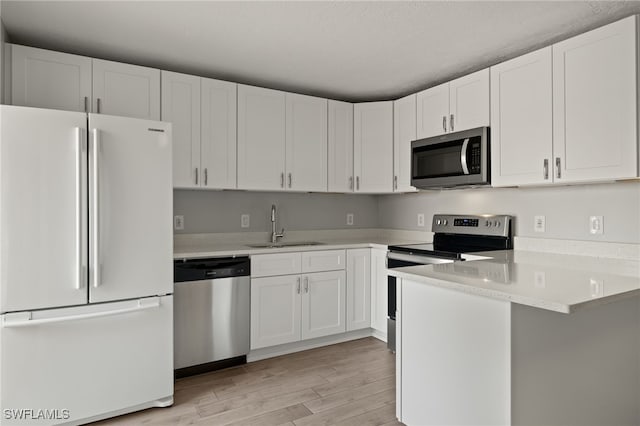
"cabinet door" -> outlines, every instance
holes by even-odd
[[[489,79],[489,70],[488,68],[449,82],[450,99],[449,132],[466,130],[483,126],[488,126],[490,122]]]
[[[91,100],[91,71],[92,67],[91,58],[17,45],[11,45],[11,103],[15,105],[43,108],[85,112],[89,112]]]
[[[152,120],[160,120],[160,70],[117,62],[93,59],[93,111],[102,114],[131,117]]]
[[[347,251],[347,320],[346,327],[347,331],[365,328],[369,328],[371,324],[371,249],[353,249]]]
[[[388,280],[386,265],[386,259],[387,251],[383,250],[371,249],[371,327],[386,335],[387,333],[387,318]]]
[[[394,102],[394,136],[393,140],[394,150],[394,172],[393,191],[398,192],[416,191],[416,188],[411,186],[411,141],[416,140],[416,95],[413,94]]]
[[[345,311],[346,283],[344,271],[333,271],[308,274],[302,277],[302,339],[307,339],[345,332]]]
[[[327,99],[288,93],[286,93],[286,159],[287,189],[305,191],[327,192]]]
[[[203,170],[202,186],[221,189],[236,189],[236,154],[237,140],[236,136],[237,122],[236,116],[237,84],[228,82],[202,78],[202,109],[201,166]]]
[[[637,176],[638,147],[637,130],[636,16],[628,18],[559,43],[553,46],[553,90],[554,148],[555,182],[589,181]]]
[[[297,341],[301,340],[301,275],[288,275],[263,278],[252,278],[251,283],[251,350],[255,349]]]
[[[393,174],[393,101],[388,101],[356,104],[354,108],[354,152],[355,192],[379,193],[392,192]]]
[[[328,103],[328,192],[352,192],[354,188],[353,157],[353,104],[344,102],[329,100]]]
[[[439,135],[448,132],[449,100],[449,83],[445,83],[423,91],[417,94],[417,138],[420,139]]]
[[[552,61],[551,46],[491,67],[491,185],[496,186],[507,186],[552,183]]]
[[[199,188],[201,183],[200,153],[200,78],[195,76],[162,71],[162,106],[161,117],[163,121],[172,122],[173,186],[177,188]]]
[[[275,190],[284,189],[285,173],[285,93],[278,91],[249,86],[238,85],[238,156],[237,161],[238,189],[266,190]]]

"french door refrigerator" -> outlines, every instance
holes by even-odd
[[[0,425],[39,424],[78,424],[153,406],[167,406],[173,403],[173,325],[171,127],[168,123],[72,112],[0,105]]]

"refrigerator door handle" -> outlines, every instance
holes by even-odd
[[[83,182],[84,174],[84,157],[85,149],[83,128],[75,127],[76,141],[76,229],[76,251],[77,261],[76,270],[77,274],[76,289],[81,290],[84,286],[84,264],[83,259],[85,239],[83,230],[85,210],[85,195]]]
[[[99,210],[100,206],[99,199],[99,170],[100,132],[98,128],[92,129],[93,140],[92,163],[92,204],[91,208],[93,219],[91,241],[91,270],[93,273],[91,274],[93,287],[96,288],[100,286],[100,258],[99,249],[100,219]]]
[[[118,315],[160,307],[160,297],[153,297],[138,300],[135,306],[124,308],[105,311],[58,317],[37,319],[31,319],[31,312],[25,312],[13,314],[6,314],[3,319],[2,324],[2,328],[8,328],[32,326],[72,321],[76,321],[94,318]]]

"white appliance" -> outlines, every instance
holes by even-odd
[[[38,424],[79,424],[149,407],[171,405],[173,401],[173,327],[171,127],[168,123],[72,112],[0,105],[0,425]]]

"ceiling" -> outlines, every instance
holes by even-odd
[[[0,13],[11,42],[267,87],[350,101],[365,101],[394,99],[502,61],[640,11],[640,2],[636,1],[496,1],[388,1],[384,2],[350,1],[249,2],[187,1],[21,1],[1,0]]]

